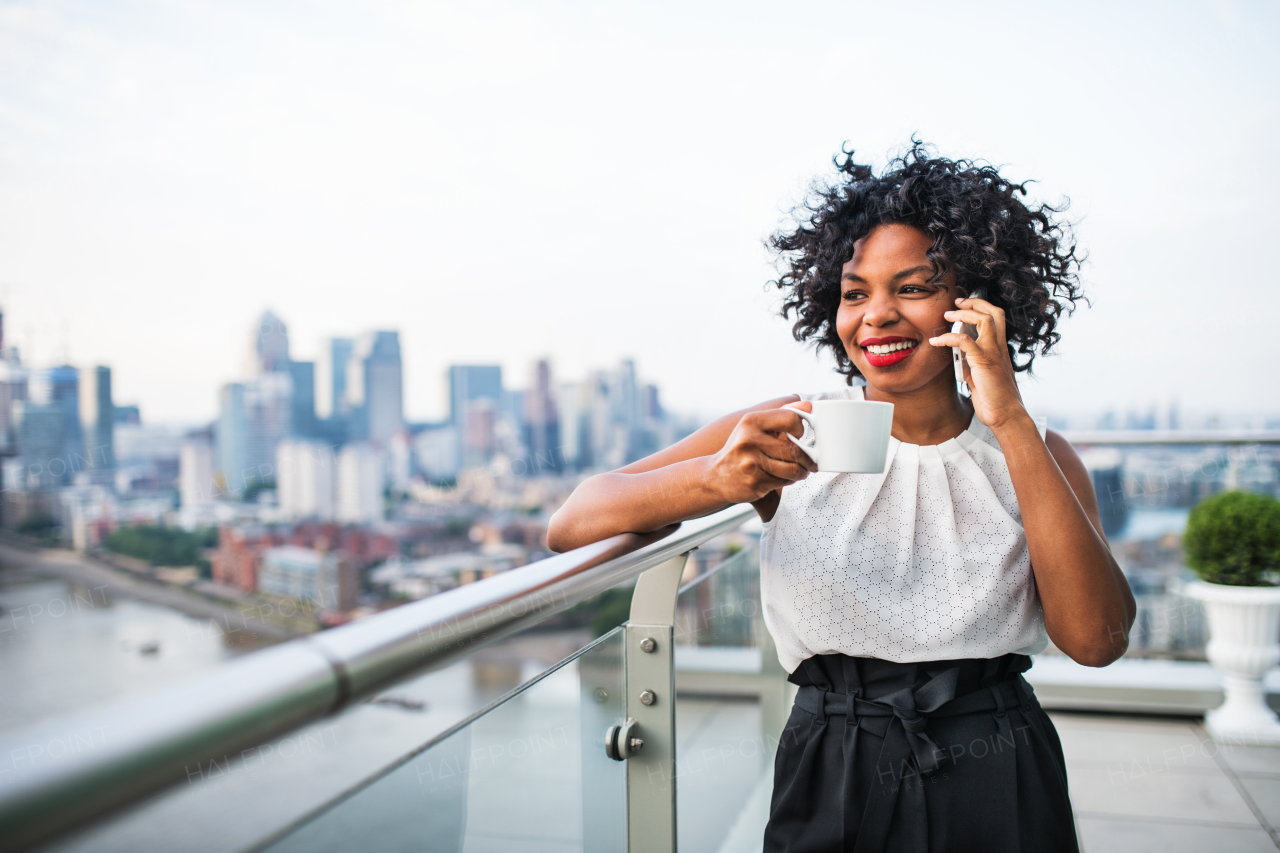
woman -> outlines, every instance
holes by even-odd
[[[844,152],[837,182],[818,193],[795,229],[772,238],[787,270],[777,281],[796,338],[830,351],[850,387],[835,393],[781,397],[722,418],[663,452],[584,482],[552,519],[548,542],[561,551],[623,532],[645,532],[749,500],[762,518],[761,561],[765,622],[799,692],[777,754],[766,851],[1076,851],[1062,752],[1054,727],[1021,674],[1049,640],[1080,664],[1104,667],[1124,653],[1135,610],[1133,596],[1105,541],[1091,479],[1070,444],[1036,425],[1023,406],[1014,376],[1059,340],[1055,321],[1080,298],[1075,251],[1054,207],[1025,205],[1024,190],[988,166],[931,157],[918,143],[879,176]],[[785,405],[809,411],[812,398],[875,399],[895,404],[889,462],[884,474],[823,474],[783,433],[801,436],[803,424]],[[964,352],[969,397],[959,393],[950,348]],[[949,331],[957,320],[977,327],[977,339]]]

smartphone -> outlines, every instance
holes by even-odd
[[[971,397],[971,391],[965,379],[965,357],[963,351],[957,347],[953,347],[953,364],[956,382],[961,396]],[[953,323],[951,333],[964,333],[976,341],[978,337],[977,327],[959,320]],[[977,288],[969,294],[969,298],[975,298],[986,299],[985,291],[981,288]]]

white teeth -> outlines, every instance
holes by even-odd
[[[916,341],[901,341],[890,344],[878,345],[872,345],[865,348],[871,353],[882,355],[909,348],[915,345]]]

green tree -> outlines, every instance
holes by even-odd
[[[147,525],[120,528],[107,537],[103,544],[110,551],[145,561],[154,566],[197,566],[203,571],[208,562],[204,558],[204,543],[208,541],[208,534],[202,531],[195,533],[180,529],[163,526]]]

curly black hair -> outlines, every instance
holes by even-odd
[[[814,186],[811,198],[795,211],[796,227],[773,234],[768,243],[778,254],[781,273],[771,284],[784,291],[783,318],[797,317],[792,330],[794,339],[830,349],[848,384],[859,374],[836,330],[836,317],[841,299],[841,268],[853,256],[855,243],[880,224],[910,224],[933,238],[927,255],[933,266],[933,282],[953,270],[959,287],[969,295],[981,288],[990,302],[1005,311],[1009,352],[1015,371],[1029,371],[1036,355],[1045,353],[1061,338],[1055,327],[1063,313],[1070,314],[1084,297],[1078,280],[1081,261],[1070,223],[1057,219],[1067,204],[1028,206],[1022,200],[1026,185],[1005,180],[990,164],[931,156],[931,149],[913,136],[910,148],[877,176],[870,166],[854,162],[854,151],[843,146],[834,159],[839,178],[831,184]]]

